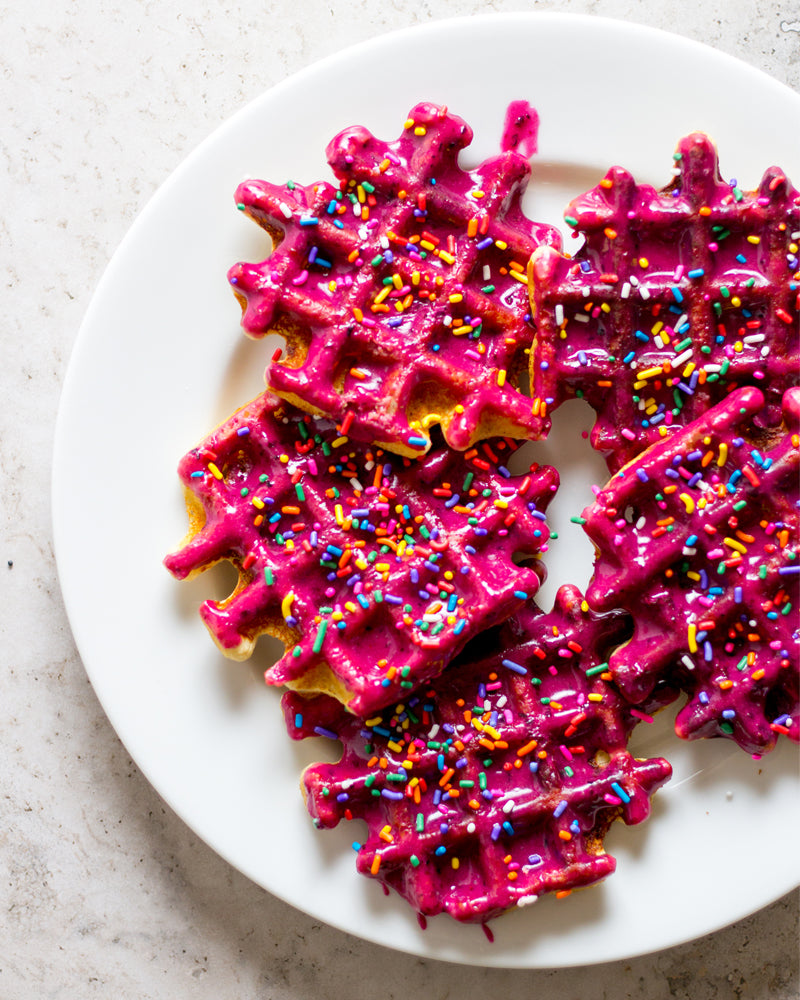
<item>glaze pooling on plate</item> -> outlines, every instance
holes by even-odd
[[[286,337],[286,355],[267,369],[268,388],[306,410],[330,416],[352,436],[374,441],[402,454],[416,455],[430,447],[430,427],[441,423],[447,444],[462,451],[483,437],[506,434],[519,438],[538,437],[543,427],[541,416],[518,386],[533,337],[527,289],[526,263],[537,245],[560,245],[557,229],[525,218],[519,203],[531,173],[527,159],[513,151],[505,152],[466,172],[458,166],[458,155],[472,140],[472,128],[445,108],[423,102],[412,109],[398,140],[383,142],[361,127],[347,129],[331,141],[326,154],[339,184],[279,185],[252,179],[239,186],[237,205],[271,234],[276,248],[263,263],[235,265],[228,277],[243,307],[243,328],[254,338],[273,332]]]
[[[531,559],[547,548],[546,508],[558,486],[556,470],[534,465],[526,476],[512,476],[504,465],[517,446],[504,438],[485,443],[462,454],[437,444],[422,459],[410,460],[345,438],[328,419],[311,417],[267,392],[237,412],[181,461],[179,472],[187,491],[191,530],[181,547],[164,561],[174,575],[182,579],[221,560],[229,560],[240,573],[236,589],[225,602],[206,601],[200,612],[222,652],[239,659],[249,656],[260,633],[274,634],[286,643],[286,654],[266,672],[267,682],[333,693],[361,715],[396,700],[406,691],[435,677],[474,634],[506,618],[538,589],[543,569],[514,563],[514,555]]]
[[[610,670],[624,694],[634,700],[647,697],[658,680],[666,676],[688,693],[688,702],[677,715],[676,730],[684,738],[726,736],[756,755],[772,748],[779,733],[799,739],[798,696],[800,657],[798,606],[800,571],[799,452],[800,388],[784,395],[784,425],[764,431],[755,426],[765,404],[761,391],[745,387],[619,471],[584,512],[586,531],[600,552],[586,598],[599,611],[621,606],[634,614],[634,637],[611,655]]]
[[[561,587],[554,610],[547,615],[529,601],[494,638],[502,651],[476,659],[467,652],[437,680],[394,706],[367,719],[355,719],[330,697],[304,698],[292,692],[283,697],[287,726],[294,739],[320,734],[343,742],[343,757],[338,763],[312,765],[302,776],[307,805],[318,826],[329,827],[357,817],[368,822],[366,842],[356,844],[358,870],[396,890],[423,916],[446,912],[459,920],[485,922],[511,907],[532,903],[543,893],[569,894],[570,890],[599,881],[615,869],[615,860],[603,852],[603,837],[614,818],[637,824],[650,813],[650,795],[667,780],[672,770],[664,759],[635,760],[626,749],[628,735],[644,713],[625,704],[610,683],[604,658],[629,627],[625,614],[598,615],[590,611],[576,587]]]
[[[538,330],[531,365],[532,392],[551,410],[571,395],[582,395],[598,413],[590,442],[607,456],[612,472],[653,443],[686,425],[739,385],[757,385],[767,396],[757,420],[770,426],[780,422],[781,394],[800,380],[798,243],[800,239],[800,195],[777,166],[767,169],[756,191],[747,192],[721,179],[716,151],[708,137],[696,132],[679,141],[672,183],[662,191],[640,184],[623,168],[614,166],[596,188],[572,201],[564,217],[586,242],[571,259],[548,247],[535,251],[530,268],[534,313]]]

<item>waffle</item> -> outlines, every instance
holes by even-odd
[[[271,235],[275,249],[265,262],[234,265],[228,277],[243,308],[243,329],[254,338],[277,332],[286,339],[285,356],[272,362],[266,375],[269,389],[306,411],[331,417],[351,436],[375,442],[402,455],[417,456],[430,446],[430,427],[440,423],[448,445],[461,451],[488,436],[538,437],[544,425],[519,387],[519,375],[526,374],[532,335],[525,265],[539,244],[558,245],[557,230],[527,220],[519,205],[531,171],[526,159],[514,152],[504,153],[467,172],[458,168],[457,154],[471,142],[472,130],[459,118],[434,105],[421,103],[411,111],[400,138],[383,143],[363,128],[349,128],[331,141],[326,155],[340,184],[276,185],[261,180],[248,180],[236,190],[237,205]]]
[[[287,651],[266,673],[267,682],[333,694],[358,713],[370,712],[438,674],[473,634],[506,618],[538,589],[543,570],[537,565],[517,565],[512,557],[533,557],[547,548],[548,533],[544,511],[558,485],[555,469],[533,465],[526,476],[511,476],[504,464],[517,445],[501,438],[460,454],[438,444],[420,461],[385,454],[380,448],[351,442],[327,419],[310,417],[267,392],[240,410],[181,461],[179,471],[186,489],[191,531],[178,550],[167,557],[165,566],[180,579],[227,559],[239,572],[238,584],[228,600],[204,603],[200,614],[223,653],[237,659],[248,657],[262,632],[279,637]]]
[[[485,922],[509,908],[533,903],[544,892],[560,896],[600,880],[615,869],[615,860],[603,851],[603,836],[615,817],[636,824],[650,813],[650,796],[671,774],[664,759],[635,760],[626,749],[628,734],[644,713],[628,707],[607,683],[605,656],[627,629],[627,616],[617,613],[601,616],[591,612],[574,586],[560,588],[553,611],[545,615],[531,601],[502,630],[499,653],[483,658],[464,655],[428,688],[368,719],[355,719],[330,698],[306,699],[292,692],[283,697],[288,732],[296,739],[319,734],[342,741],[344,754],[339,762],[314,764],[304,772],[303,785],[309,810],[318,827],[331,828],[344,818],[366,820],[366,841],[355,844],[358,870],[397,891],[423,916],[446,912],[460,921]]]
[[[549,412],[569,396],[584,396],[598,414],[591,436],[592,446],[605,453],[613,472],[650,445],[681,429],[739,385],[756,385],[766,394],[766,405],[757,418],[769,426],[780,422],[782,392],[800,381],[798,246],[800,239],[800,196],[777,166],[767,169],[757,191],[746,192],[720,179],[716,150],[706,135],[693,134],[679,141],[673,182],[661,192],[636,182],[626,170],[614,166],[598,187],[571,202],[565,219],[586,242],[571,259],[548,247],[535,251],[529,270],[537,335],[531,358],[532,394]]]
[[[585,529],[599,550],[594,575],[586,594],[591,606],[601,611],[620,606],[634,614],[634,637],[611,655],[610,671],[623,693],[633,701],[646,697],[657,682],[665,677],[688,694],[688,701],[677,717],[676,728],[681,737],[724,736],[757,755],[772,748],[779,733],[798,739],[798,681],[800,658],[797,615],[800,543],[798,496],[800,389],[789,390],[784,397],[784,426],[765,430],[756,425],[766,403],[760,390],[745,386],[679,432],[652,447],[615,476],[584,513]]]

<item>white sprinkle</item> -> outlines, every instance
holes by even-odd
[[[563,305],[559,303],[555,307],[555,321],[557,326],[561,326],[564,321],[564,312]]]
[[[623,284],[620,295],[622,299],[626,299],[629,297],[631,290],[631,284],[628,280]]]
[[[636,530],[640,530],[645,527],[646,520],[645,516],[643,514],[636,523]]]
[[[689,348],[671,360],[671,365],[675,367],[679,367],[681,365],[692,356],[693,352],[693,348]]]
[[[285,203],[281,203],[279,206],[281,212],[286,219],[292,219],[292,212],[290,208]]]
[[[363,492],[363,487],[359,481],[355,478],[351,478],[349,482],[352,487],[358,491]]]
[[[721,369],[721,365],[707,364],[703,366],[707,374],[718,373]]]
[[[681,659],[681,661],[688,671],[693,671],[695,668],[695,664],[687,654],[684,654]]]
[[[491,269],[489,265],[485,263],[482,270],[482,276],[484,281],[488,281],[491,277]]]
[[[590,318],[587,314],[583,313],[576,313],[573,317],[574,320],[583,323],[589,323]]]
[[[650,298],[650,292],[646,286],[642,285],[641,284],[640,289],[639,288],[642,299],[647,300]]]
[[[761,349],[760,355],[761,353],[761,357],[766,357],[770,354],[771,350],[770,346],[766,345]]]
[[[742,341],[747,344],[753,344],[762,342],[766,339],[765,334],[762,333],[745,336]]]
[[[380,245],[384,250],[389,248],[390,244],[387,236],[383,235],[380,239]]]

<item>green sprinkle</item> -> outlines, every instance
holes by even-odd
[[[328,625],[328,620],[324,618],[319,627],[312,649],[315,654],[317,654],[321,651]]]
[[[295,489],[297,497],[300,502],[305,503],[306,498],[303,489],[302,484],[298,482],[295,485]]]
[[[415,868],[420,865],[420,860],[415,854],[411,854],[409,860],[411,864]]]
[[[586,670],[586,676],[589,677],[594,676],[603,672],[607,670],[609,665],[608,662],[606,662],[599,665],[590,668]]]
[[[265,578],[265,582],[267,586],[271,586],[274,582],[274,575],[273,571],[271,567],[265,567],[264,574]]]
[[[574,516],[570,518],[571,522],[579,525],[583,525],[586,523],[586,519],[580,516]]]

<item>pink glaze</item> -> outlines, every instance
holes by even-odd
[[[707,136],[695,133],[679,141],[674,180],[663,192],[637,183],[625,169],[613,167],[598,187],[572,201],[564,217],[586,241],[571,260],[550,247],[536,251],[530,270],[538,340],[532,358],[532,392],[550,410],[574,395],[584,396],[598,413],[590,442],[607,456],[613,472],[649,445],[681,429],[739,385],[756,385],[766,394],[766,405],[756,419],[769,426],[780,422],[781,394],[800,380],[798,245],[800,238],[800,196],[777,166],[767,169],[757,191],[745,192],[720,178],[716,151]]]
[[[613,477],[584,514],[586,531],[600,551],[586,599],[598,611],[621,607],[634,614],[634,637],[611,655],[611,672],[625,695],[634,701],[648,696],[656,683],[665,679],[686,691],[690,699],[677,718],[676,729],[682,737],[728,736],[753,754],[771,749],[780,733],[799,739],[800,634],[798,615],[800,568],[799,459],[800,388],[784,394],[784,427],[765,432],[754,425],[764,408],[764,395],[756,388],[742,388],[664,442],[655,445]]]
[[[362,128],[349,128],[331,141],[326,153],[339,184],[279,185],[251,179],[236,191],[237,205],[280,241],[266,261],[232,267],[229,278],[243,306],[243,329],[256,338],[273,331],[288,336],[288,356],[268,368],[267,387],[300,405],[350,425],[350,436],[379,442],[404,454],[418,454],[430,445],[429,426],[441,421],[448,444],[462,451],[478,439],[501,431],[522,438],[540,436],[542,422],[518,387],[518,376],[527,369],[527,352],[533,338],[525,268],[532,251],[541,244],[560,245],[556,229],[526,219],[519,204],[531,171],[525,157],[508,151],[467,172],[458,166],[458,154],[472,141],[472,129],[447,109],[426,103],[413,108],[400,138],[386,143]]]
[[[518,152],[527,159],[537,153],[538,147],[539,115],[535,108],[522,99],[510,103],[507,109],[501,145],[501,149],[505,152],[512,151]]]
[[[351,442],[327,420],[306,415],[267,393],[242,408],[180,462],[180,477],[205,514],[205,525],[164,561],[171,573],[182,579],[221,560],[230,560],[241,574],[234,594],[223,602],[206,601],[200,614],[223,652],[239,658],[249,655],[259,633],[279,633],[288,646],[284,656],[266,672],[268,683],[317,687],[316,669],[327,663],[351,710],[367,714],[437,675],[473,634],[506,618],[537,590],[544,570],[511,561],[517,553],[529,558],[547,549],[548,532],[544,511],[557,488],[558,476],[553,468],[533,466],[526,476],[512,476],[504,466],[517,445],[504,439],[487,442],[463,454],[436,444],[422,460],[404,459],[368,445]]]
[[[447,912],[458,920],[484,922],[511,907],[528,905],[545,892],[564,892],[597,882],[615,869],[615,859],[602,852],[602,837],[615,816],[636,824],[649,815],[649,796],[670,777],[670,765],[662,759],[635,761],[625,748],[629,734],[644,713],[629,708],[607,682],[602,664],[612,646],[626,635],[626,615],[591,613],[575,587],[561,587],[552,613],[544,614],[530,601],[497,633],[486,634],[429,687],[366,720],[354,718],[328,697],[305,699],[292,692],[283,697],[289,735],[296,739],[321,734],[342,741],[344,754],[338,763],[312,765],[303,775],[308,808],[318,827],[334,827],[341,819],[364,819],[369,829],[364,843],[355,844],[359,871],[398,891],[422,915]],[[486,656],[478,651],[486,646],[503,650]]]

